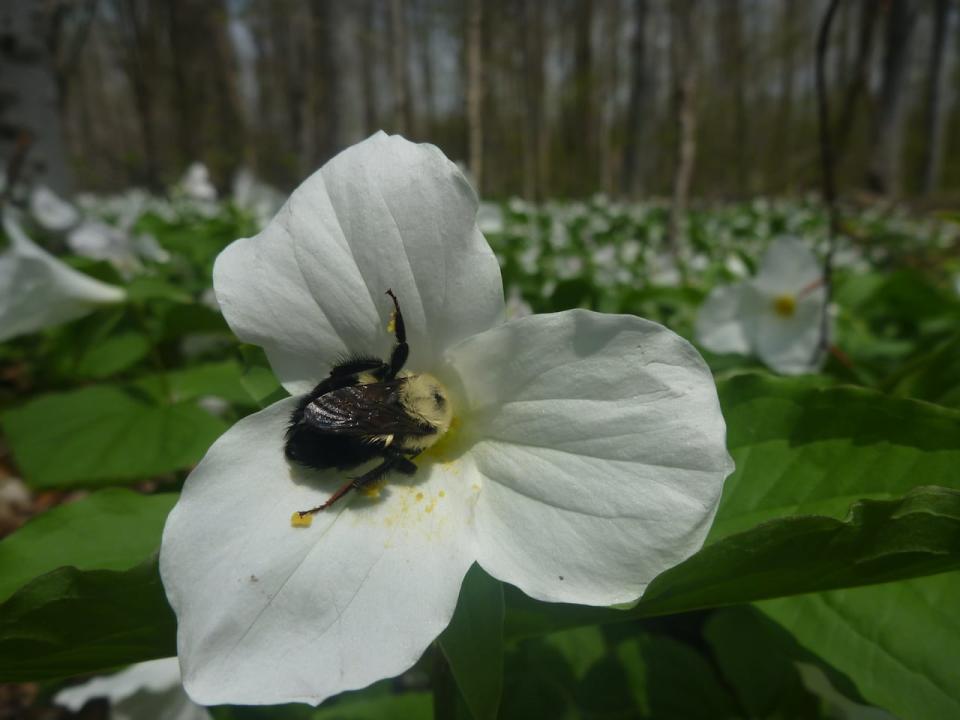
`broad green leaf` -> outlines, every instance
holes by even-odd
[[[660,615],[830,589],[885,582],[960,568],[960,491],[933,487],[917,489],[899,500],[858,502],[844,521],[818,516],[793,517],[769,522],[710,544],[687,560],[654,579],[641,601],[633,609],[624,611],[569,605],[539,603],[514,590],[506,593],[508,611],[504,628],[508,638],[546,632],[565,627]]]
[[[475,720],[492,720],[496,718],[501,695],[503,679],[503,623],[504,613],[502,584],[490,577],[475,563],[464,578],[457,607],[451,623],[440,636],[439,641],[461,695]]]
[[[3,427],[17,463],[26,481],[34,487],[63,487],[93,485],[146,478],[188,467],[200,460],[210,445],[226,428],[225,423],[192,403],[160,404],[115,386],[102,385],[69,392],[42,396],[2,415]]]
[[[158,548],[165,518],[177,499],[176,493],[142,495],[125,489],[113,488],[100,491],[76,502],[56,507],[36,517],[0,543],[0,601],[5,600],[28,581],[62,566],[71,566],[81,570],[129,570],[151,556]]]
[[[286,393],[280,384],[269,365],[265,352],[259,347],[251,345],[241,345],[240,350],[244,367],[241,381],[249,396],[259,407],[263,408],[286,396]]]
[[[182,402],[206,396],[213,396],[222,398],[233,404],[251,407],[255,406],[243,384],[241,367],[235,361],[227,360],[220,362],[203,364],[169,372],[163,375],[150,375],[138,380],[133,384],[148,391],[156,398],[163,399],[164,393],[169,392],[175,402]]]
[[[917,485],[941,485],[960,489],[960,412],[852,387],[818,387],[808,379],[779,379],[763,375],[740,375],[719,384],[721,404],[728,427],[728,445],[736,463],[736,471],[727,479],[720,507],[710,535],[710,542],[769,519],[801,514],[841,516],[854,501],[863,498],[887,499],[901,496]]]
[[[960,334],[956,334],[912,362],[892,381],[892,390],[898,394],[925,400],[954,408],[960,409]]]
[[[123,571],[104,570],[82,571],[67,566],[41,576],[22,588],[0,605],[0,682],[32,681],[103,670],[125,664],[176,654],[176,620],[167,603],[154,557],[131,569]]]
[[[727,683],[735,692],[748,718],[796,718],[804,720],[819,717],[817,698],[808,691],[796,663],[798,653],[792,637],[778,626],[749,606],[722,609],[711,614],[704,625],[703,634],[711,648],[717,664]]]
[[[113,334],[93,345],[81,356],[74,370],[77,376],[89,378],[106,378],[131,367],[146,357],[150,350],[150,344],[148,338],[140,332],[126,331]]]
[[[867,701],[889,710],[899,717],[951,720],[960,716],[960,617],[956,611],[960,588],[960,573],[952,573],[872,587],[839,590],[800,597],[765,601],[757,605],[762,611],[793,633],[800,643],[849,677]]]
[[[179,303],[189,303],[193,301],[191,295],[180,287],[156,277],[137,276],[126,287],[128,297],[131,301],[138,302],[150,300],[164,300]]]

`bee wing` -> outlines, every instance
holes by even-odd
[[[433,427],[411,416],[401,405],[399,391],[403,381],[390,381],[381,383],[360,384],[338,389],[320,396],[308,404],[304,410],[303,418],[310,427],[325,434],[354,436],[395,434],[426,435],[436,431]]]

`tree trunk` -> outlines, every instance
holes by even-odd
[[[769,177],[774,178],[778,189],[791,189],[794,177],[793,159],[794,155],[792,142],[794,106],[796,86],[798,19],[801,0],[783,0],[783,21],[784,41],[781,51],[781,85],[780,104],[777,112],[776,151],[771,154],[772,167]]]
[[[482,195],[483,185],[483,143],[484,133],[483,122],[484,78],[482,56],[482,48],[483,0],[469,0],[467,24],[467,112],[469,156],[469,166],[477,192]]]
[[[601,190],[608,195],[612,195],[618,186],[617,179],[620,169],[620,160],[623,153],[617,154],[615,145],[617,138],[615,131],[618,107],[620,72],[620,45],[618,41],[620,28],[623,21],[620,2],[612,2],[601,5],[602,34],[607,40],[603,55],[603,69],[595,89],[600,92],[596,103],[600,108],[600,113],[595,144],[599,151],[600,163],[599,182]]]
[[[947,30],[950,26],[951,14],[950,0],[936,0],[933,17],[933,34],[928,69],[924,126],[925,145],[921,173],[921,190],[923,194],[928,194],[936,190],[938,186],[944,152],[944,96],[946,92],[945,83],[944,61],[947,38]]]
[[[339,35],[339,14],[344,9],[338,4],[323,0],[312,0],[310,7],[313,27],[312,40],[314,51],[314,71],[311,80],[312,114],[315,125],[314,166],[319,167],[337,153],[339,142],[341,101],[336,52]]]
[[[434,132],[434,124],[437,116],[434,77],[433,46],[431,28],[431,5],[425,0],[419,0],[417,17],[419,41],[417,45],[417,55],[419,60],[422,96],[422,103],[420,117],[420,134],[426,138],[432,137]]]
[[[644,147],[648,124],[643,119],[650,114],[645,112],[648,85],[646,61],[647,48],[646,39],[646,29],[648,9],[648,0],[634,0],[633,5],[634,34],[631,43],[631,53],[630,90],[625,121],[625,138],[622,163],[623,168],[621,190],[622,194],[628,197],[635,197],[641,194],[643,186],[643,174],[641,170],[640,148]]]
[[[685,249],[684,225],[696,154],[696,111],[698,68],[697,38],[694,31],[695,23],[696,0],[676,0],[671,6],[671,39],[676,125],[675,164],[671,208],[668,229],[668,243],[675,257],[682,255]]]
[[[903,138],[903,126],[905,121],[907,96],[906,92],[909,63],[909,45],[917,14],[917,6],[910,0],[891,0],[888,11],[880,102],[875,116],[872,134],[873,142],[873,152],[867,177],[867,184],[870,189],[881,194],[894,197],[900,194]]]
[[[542,162],[540,155],[542,148],[541,136],[544,132],[543,123],[543,92],[544,72],[543,23],[542,6],[540,0],[522,0],[521,29],[523,40],[524,121],[523,168],[524,195],[527,199],[538,201],[543,199],[542,177],[540,173]]]
[[[72,173],[67,162],[57,85],[44,36],[42,9],[39,4],[24,2],[7,2],[0,14],[4,36],[0,48],[0,98],[0,150],[7,166],[1,169],[14,176],[6,178],[11,187],[18,178],[28,182],[40,180],[62,195],[72,192]]]
[[[857,52],[851,79],[846,91],[837,123],[834,147],[838,164],[847,148],[848,140],[855,121],[859,101],[867,87],[872,55],[876,24],[879,14],[880,4],[873,0],[861,0],[861,9],[858,27]]]
[[[731,79],[734,94],[733,133],[731,148],[733,150],[732,165],[734,169],[734,186],[736,196],[741,199],[747,195],[747,170],[749,163],[749,150],[747,140],[746,73],[746,48],[743,41],[742,22],[742,8],[740,0],[725,0],[720,5],[721,21],[726,39],[727,62],[731,70]]]
[[[413,131],[410,92],[406,24],[405,0],[390,0],[390,17],[392,56],[393,85],[395,94],[394,118],[395,128],[399,134],[410,135]]]
[[[575,41],[573,78],[574,94],[574,124],[572,128],[570,159],[573,163],[573,189],[581,196],[596,190],[597,163],[596,140],[597,124],[596,119],[593,74],[592,28],[594,12],[593,0],[576,0],[574,29]]]
[[[380,128],[377,107],[377,97],[375,77],[376,58],[378,54],[378,45],[375,33],[375,0],[363,0],[361,11],[362,21],[360,41],[363,48],[362,59],[363,112],[366,134],[371,134]]]

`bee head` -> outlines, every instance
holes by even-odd
[[[436,428],[439,435],[443,434],[449,429],[453,416],[453,411],[446,388],[431,374],[411,374],[405,378],[405,384],[401,400],[404,406],[411,412],[421,417],[428,423]]]

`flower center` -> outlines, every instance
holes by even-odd
[[[794,315],[796,308],[796,299],[793,295],[787,294],[783,294],[774,298],[773,303],[774,312],[781,317],[788,318]]]

